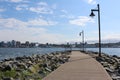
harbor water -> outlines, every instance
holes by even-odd
[[[7,58],[11,58],[18,57],[26,55],[26,56],[30,56],[34,54],[43,54],[59,51],[64,51],[68,49],[62,48],[0,48],[0,60]],[[110,55],[115,55],[120,56],[120,48],[102,48],[102,52]],[[87,50],[92,51],[98,51],[98,48],[87,48],[84,50],[86,50],[89,51]],[[72,50],[80,50],[80,48],[72,48]]]

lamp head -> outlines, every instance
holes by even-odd
[[[81,32],[80,31],[79,36],[81,36]]]
[[[92,10],[90,16],[90,17],[94,17],[95,15]]]
[[[82,32],[80,32],[79,35],[80,37],[82,34]]]

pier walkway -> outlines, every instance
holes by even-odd
[[[71,57],[69,62],[66,63],[62,65],[57,69],[44,78],[43,80],[112,80],[105,70],[100,63],[95,60],[95,59],[86,54],[82,53],[79,51],[72,51]]]

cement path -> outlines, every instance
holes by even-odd
[[[98,62],[94,59],[88,55],[85,54],[78,51],[72,51],[71,57],[69,62],[66,63],[62,65],[57,69],[44,78],[43,80],[112,80],[105,70],[99,62]]]

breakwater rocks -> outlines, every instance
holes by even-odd
[[[116,55],[109,55],[104,53],[103,52],[101,57],[98,56],[98,52],[94,52],[88,51],[86,52],[84,52],[90,55],[95,58],[98,62],[100,62],[108,73],[111,77],[113,80],[120,80],[120,57],[119,57]]]
[[[0,62],[0,80],[40,80],[51,72],[58,68],[60,65],[68,61],[70,57],[69,54],[70,56],[70,51],[67,51],[63,52],[56,52],[48,54],[40,54],[29,56],[17,57],[15,58],[5,59],[1,61]]]

